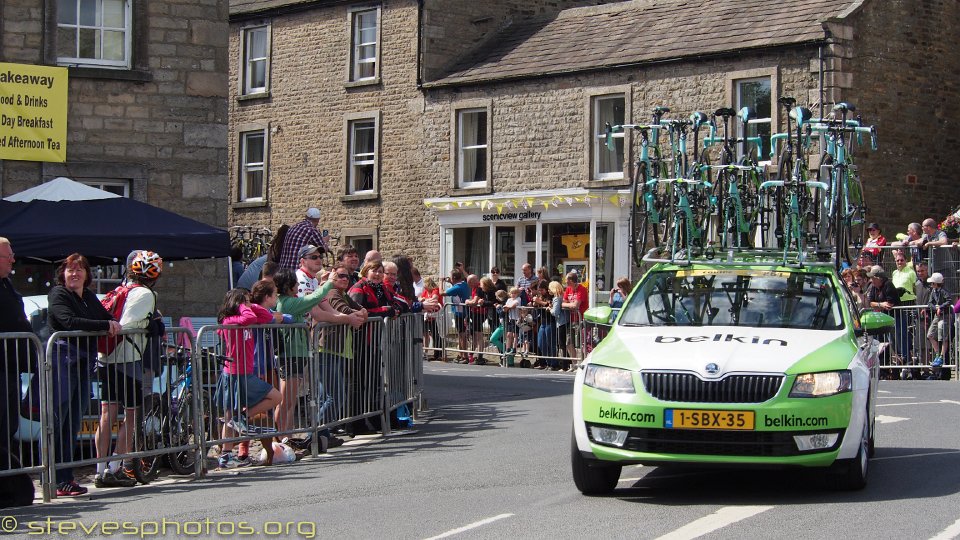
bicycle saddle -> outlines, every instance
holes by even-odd
[[[737,115],[740,119],[742,123],[746,124],[751,120],[757,118],[757,114],[756,111],[749,107],[745,107],[741,108]]]
[[[690,121],[694,130],[698,129],[704,124],[708,123],[708,119],[707,115],[702,112],[697,111],[691,114],[689,118]]]
[[[655,115],[659,115],[670,112],[670,108],[669,107],[661,106],[656,106],[653,110],[653,114]]]
[[[794,104],[795,104],[797,100],[795,98],[787,96],[783,96],[778,99],[778,103],[785,107],[792,108]]]
[[[848,111],[852,112],[857,110],[857,107],[853,103],[849,103],[842,101],[833,106],[833,110],[838,111]]]
[[[798,125],[802,125],[809,121],[812,117],[812,112],[808,108],[804,107],[795,107],[789,112],[790,117],[796,121]]]
[[[736,112],[731,108],[719,108],[714,113],[715,116],[719,116],[725,119],[736,115]]]

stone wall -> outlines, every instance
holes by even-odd
[[[941,220],[960,204],[960,184],[954,158],[960,139],[960,110],[956,105],[960,99],[960,87],[956,82],[960,67],[960,4],[952,0],[930,0],[922,2],[907,0],[866,1],[849,19],[846,36],[842,27],[835,30],[839,38],[844,38],[844,70],[851,76],[842,92],[843,99],[856,104],[865,121],[879,127],[879,152],[860,151],[857,159],[862,171],[870,218],[881,223],[889,241],[897,232],[904,232],[908,223],[930,217]]]
[[[135,2],[134,69],[121,71],[70,68],[67,162],[62,164],[15,161],[0,162],[0,192],[6,196],[60,175],[80,180],[113,179],[130,181],[132,197],[211,225],[226,227],[227,167],[227,25],[228,0],[152,0],[148,3]],[[227,286],[226,262],[179,262],[166,269],[158,288],[162,311],[169,315],[213,315]],[[49,0],[5,0],[2,15],[2,61],[39,64],[50,63],[44,50],[55,39],[43,29],[56,3]]]

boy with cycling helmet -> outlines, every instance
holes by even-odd
[[[101,384],[101,414],[95,440],[98,459],[110,456],[111,436],[111,427],[116,420],[120,404],[124,407],[124,419],[119,427],[115,454],[123,454],[132,451],[133,436],[138,420],[138,412],[143,400],[143,352],[147,346],[147,336],[143,334],[131,334],[124,337],[114,350],[98,359],[98,377]],[[126,280],[122,286],[128,289],[119,320],[122,329],[146,329],[156,308],[156,296],[152,289],[161,275],[163,261],[157,253],[145,250],[135,250],[128,257]],[[132,475],[115,463],[110,466],[106,462],[97,463],[97,475],[94,482],[97,487],[129,487],[137,484]]]

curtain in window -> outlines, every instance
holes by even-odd
[[[487,115],[485,111],[465,112],[461,114],[461,183],[486,182],[487,122]]]
[[[267,31],[260,27],[259,29],[251,30],[248,34],[248,52],[247,56],[249,64],[248,69],[250,70],[249,81],[249,88],[264,88],[266,84]]]
[[[624,140],[622,132],[615,134],[613,140],[615,151],[608,149],[605,144],[606,125],[622,125],[625,120],[625,99],[621,97],[598,98],[596,109],[595,150],[597,154],[597,174],[601,176],[622,173],[624,158]]]

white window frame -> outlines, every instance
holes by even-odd
[[[774,77],[767,75],[741,78],[734,79],[732,84],[733,90],[733,101],[732,105],[734,110],[738,111],[744,106],[743,103],[741,93],[742,84],[764,81],[769,83],[771,91],[771,115],[775,114],[777,105],[774,100],[774,87],[775,82]],[[742,138],[745,136],[742,124],[738,119],[731,119],[737,127],[735,137]],[[774,133],[772,118],[759,119],[754,120],[754,124],[760,124],[765,123],[769,125],[771,134]],[[758,155],[758,164],[768,165],[772,162],[768,152],[767,155]],[[742,157],[742,145],[737,143],[736,148],[737,158]]]
[[[270,88],[271,30],[269,23],[264,25],[250,26],[241,29],[240,61],[241,65],[241,95],[247,96],[252,95],[267,94]],[[264,31],[265,35],[263,56],[252,57],[249,47],[251,41],[251,34]],[[253,86],[252,77],[255,71],[252,66],[256,62],[264,62],[264,77],[263,86]]]
[[[269,150],[268,129],[263,128],[240,132],[239,137],[239,150],[240,162],[238,184],[238,194],[237,201],[242,202],[262,202],[266,200],[266,194],[268,178],[268,160]],[[263,142],[262,146],[263,152],[260,161],[250,161],[248,154],[249,140],[257,136],[262,137]],[[247,196],[248,180],[249,174],[261,172],[261,188],[259,196]]]
[[[627,96],[623,93],[591,96],[592,110],[592,140],[593,164],[591,178],[595,180],[622,180],[625,176],[624,170],[627,166],[630,154],[627,147],[628,141],[623,130],[613,134],[613,138],[624,140],[624,156],[621,170],[604,172],[600,170],[601,160],[600,158],[603,152],[610,152],[606,147],[605,119],[601,118],[601,103],[606,101],[621,100],[624,108],[624,122],[627,122]]]
[[[126,198],[130,198],[130,182],[125,180],[82,180],[81,183],[93,187],[112,193],[114,192],[104,188],[111,187],[121,187],[123,192],[121,196]]]
[[[123,27],[111,27],[103,26],[102,15],[102,8],[99,14],[99,19],[92,25],[81,25],[80,12],[81,0],[75,0],[76,18],[73,24],[59,22],[64,14],[58,12],[57,32],[58,36],[57,51],[57,64],[66,65],[120,69],[130,69],[132,59],[132,39],[133,27],[132,0],[123,0],[124,20]],[[98,55],[102,55],[103,42],[102,37],[103,31],[123,31],[124,58],[120,60],[108,60],[100,58],[83,58],[78,56],[79,50],[80,30],[95,30],[100,37]],[[75,40],[72,49],[74,56],[59,56],[59,51],[63,43],[59,43],[59,32],[62,28],[75,30]],[[103,0],[96,0],[96,5],[100,9]]]
[[[346,119],[346,129],[347,139],[346,143],[347,157],[346,196],[356,195],[368,196],[378,194],[379,184],[379,147],[380,143],[379,124],[379,115],[352,115]],[[358,152],[356,146],[358,127],[365,129],[371,129],[373,133],[373,152]],[[357,174],[358,167],[372,166],[371,184],[369,189],[358,189],[359,179]]]
[[[458,188],[465,189],[485,187],[489,184],[490,174],[490,110],[486,107],[474,107],[456,110],[456,184]],[[484,114],[486,119],[484,132],[486,136],[482,144],[465,144],[464,139],[464,116],[470,114]],[[465,153],[469,151],[479,151],[484,150],[483,164],[484,168],[484,178],[480,180],[465,180]]]
[[[348,82],[359,83],[374,83],[379,81],[380,75],[381,31],[381,6],[369,6],[367,7],[359,7],[348,12],[348,19],[350,31],[350,48],[348,74]],[[361,41],[363,32],[360,26],[367,16],[372,15],[375,19],[373,27],[373,41]],[[373,71],[371,75],[361,76],[361,67],[367,64],[373,64]],[[362,49],[373,46],[373,56],[362,56]]]

